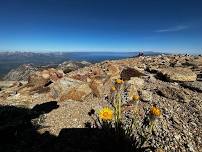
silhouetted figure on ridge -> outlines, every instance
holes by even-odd
[[[139,52],[138,57],[143,56],[144,56],[144,53],[143,52]]]

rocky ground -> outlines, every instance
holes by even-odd
[[[162,113],[157,123],[155,132],[148,140],[146,144],[151,146],[157,151],[198,152],[202,151],[202,56],[191,56],[179,55],[167,56],[162,55],[151,57],[140,57],[121,60],[107,61],[91,65],[68,73],[64,73],[63,69],[58,70],[52,68],[34,72],[29,76],[27,81],[0,81],[0,102],[1,106],[9,106],[22,107],[32,109],[37,105],[43,104],[52,101],[57,101],[58,108],[54,109],[50,112],[42,114],[37,118],[31,120],[36,121],[42,126],[46,126],[36,130],[42,135],[48,132],[56,136],[60,135],[63,128],[85,128],[87,122],[93,122],[88,113],[91,109],[99,110],[101,107],[110,106],[109,100],[110,96],[110,90],[113,85],[113,81],[118,78],[121,78],[131,86],[127,91],[128,97],[126,103],[131,100],[134,94],[140,96],[140,101],[138,106],[139,110],[140,118],[146,113],[153,104],[157,104],[160,108]],[[131,109],[134,109],[133,104]],[[126,107],[126,114],[128,109]]]

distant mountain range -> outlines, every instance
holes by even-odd
[[[43,66],[41,65],[53,66],[57,65],[65,61],[70,61],[68,60],[77,61],[87,61],[93,63],[100,62],[105,60],[109,60],[126,58],[130,57],[137,56],[139,52],[58,52],[44,53],[24,52],[0,52],[0,76],[2,76],[6,74],[12,69],[16,68],[21,65],[24,64],[32,64],[36,66]],[[158,55],[162,53],[156,52],[144,52],[144,55]]]

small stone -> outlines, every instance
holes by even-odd
[[[140,97],[143,101],[147,102],[151,102],[153,98],[152,97],[153,93],[151,91],[143,90],[141,91],[140,92]]]
[[[194,152],[193,144],[192,143],[188,143],[187,145],[189,149],[190,152]]]
[[[179,135],[174,135],[175,139],[178,140],[182,137]]]
[[[144,84],[144,80],[140,78],[136,77],[131,77],[131,78],[128,82],[128,83],[133,84],[139,89],[143,88]]]

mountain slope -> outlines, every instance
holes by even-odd
[[[111,102],[113,95],[111,87],[115,85],[116,78],[123,78],[126,88],[121,96],[123,104],[123,113],[122,118],[125,126],[130,122],[130,117],[134,116],[135,111],[137,116],[136,121],[140,126],[144,124],[152,106],[156,105],[160,108],[161,114],[156,120],[152,133],[148,136],[143,146],[150,146],[152,150],[177,151],[200,151],[202,146],[201,139],[202,125],[202,91],[201,93],[202,82],[200,76],[202,72],[202,57],[196,56],[164,56],[162,55],[150,57],[140,57],[121,60],[107,61],[90,65],[90,66],[79,69],[66,74],[62,73],[58,70],[54,69],[50,69],[39,71],[30,76],[27,84],[16,84],[6,89],[0,91],[0,101],[1,105],[13,105],[17,107],[22,106],[32,108],[37,105],[48,103],[48,101],[57,101],[58,108],[45,114],[41,114],[41,117],[35,119],[40,125],[49,127],[43,127],[37,130],[43,135],[47,134],[47,131],[55,135],[56,139],[61,139],[61,136],[64,135],[64,128],[79,128],[84,129],[87,123],[93,124],[91,127],[95,126],[94,122],[88,114],[93,109],[98,112],[102,107],[112,107]],[[44,146],[49,149],[71,148],[67,150],[73,150],[82,151],[85,146],[81,145],[66,147],[66,145],[71,145],[72,138],[63,141],[65,142],[59,146],[48,144]],[[133,133],[138,140],[142,137],[135,131],[140,131],[142,128],[133,129]],[[87,146],[91,140],[86,140],[85,135],[80,134],[80,138],[85,139],[86,146],[90,149],[91,146]],[[132,99],[134,95],[139,97],[139,102],[136,102]],[[88,136],[98,141],[96,137]],[[43,117],[43,121],[39,120]],[[98,144],[95,141],[94,145]]]

